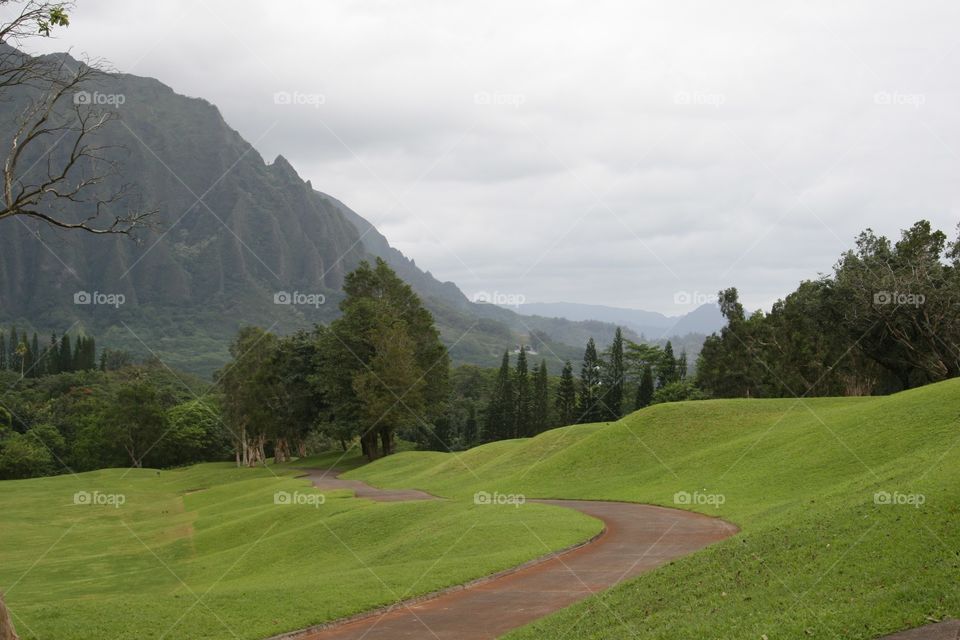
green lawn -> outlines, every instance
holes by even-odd
[[[355,613],[498,571],[547,553],[539,537],[555,550],[590,537],[600,530],[600,522],[568,510],[532,504],[524,508],[477,506],[470,499],[389,504],[355,499],[345,492],[329,493],[323,505],[274,505],[275,491],[318,496],[293,468],[237,469],[229,464],[207,464],[171,471],[118,469],[32,480],[0,482],[0,580],[22,639],[261,638]],[[126,501],[120,506],[74,504],[75,492],[97,493],[104,502],[119,494]],[[336,462],[341,455],[331,454],[296,463],[318,467]],[[360,460],[355,455],[338,461],[339,468],[356,467]]]
[[[496,443],[458,454],[410,452],[356,470],[347,475],[387,487],[413,487],[463,499],[479,490],[545,497],[627,500],[690,508],[729,519],[743,529],[737,536],[514,632],[509,638],[771,638],[870,638],[947,616],[960,617],[960,379],[887,397],[795,400],[727,400],[657,405],[612,424],[567,427],[531,439]],[[875,503],[876,491],[905,496],[922,495],[923,505]],[[698,506],[676,505],[676,492],[697,493],[704,502]]]

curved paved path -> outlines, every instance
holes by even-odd
[[[604,521],[605,529],[600,535],[588,543],[486,578],[345,620],[281,636],[301,640],[392,640],[422,638],[441,640],[474,640],[494,638],[623,581],[735,534],[738,527],[721,520],[690,512],[654,506],[629,503],[568,500],[535,500],[541,503],[571,508]],[[333,471],[312,470],[307,474],[318,489],[352,489],[358,497],[387,501],[434,499],[432,495],[419,491],[377,489],[361,482],[339,479]]]

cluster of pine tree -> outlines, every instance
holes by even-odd
[[[31,340],[26,332],[20,333],[15,327],[11,327],[8,333],[0,330],[0,370],[9,370],[19,373],[22,377],[35,378],[56,373],[96,369],[96,346],[94,337],[79,335],[71,342],[70,334],[64,333],[59,339],[55,333],[51,335],[49,343],[41,346],[37,333],[33,333]]]
[[[633,342],[623,337],[622,330],[618,328],[611,346],[601,354],[591,337],[586,346],[578,381],[570,361],[566,362],[558,382],[551,386],[545,362],[541,361],[531,377],[528,371],[527,353],[524,347],[519,350],[516,365],[511,367],[509,351],[505,353],[486,406],[482,432],[478,440],[483,442],[535,435],[554,426],[618,420],[629,406],[628,390],[635,390],[632,409],[640,409],[655,402],[697,397],[687,379],[687,357],[684,351],[676,358],[669,340],[662,349],[658,346]]]
[[[531,375],[528,365],[526,347],[520,346],[515,367],[511,367],[510,353],[505,351],[487,407],[482,440],[487,441],[533,436],[552,426],[549,421],[549,399],[547,366],[542,360]]]

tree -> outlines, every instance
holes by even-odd
[[[207,399],[192,399],[178,404],[168,409],[166,417],[167,431],[158,446],[161,465],[198,463],[205,461],[229,459],[231,452],[231,438],[221,419],[219,407],[213,402]]]
[[[578,411],[579,415],[577,423],[590,423],[602,421],[607,413],[603,406],[601,361],[598,356],[594,339],[590,338],[585,349],[583,363],[581,367],[580,396]]]
[[[660,387],[678,381],[677,361],[674,354],[671,342],[668,340],[663,349],[662,358],[658,370],[657,386]]]
[[[654,383],[652,367],[648,365],[644,368],[638,388],[635,405],[637,409],[641,409],[650,405],[652,402],[654,394]]]
[[[681,350],[681,353],[677,361],[677,372],[679,381],[685,381],[687,377],[688,371],[688,359],[687,354],[685,348]]]
[[[549,387],[549,380],[546,362],[542,360],[534,375],[532,411],[532,435],[540,433],[546,430],[550,426]]]
[[[61,372],[67,372],[74,371],[73,360],[73,354],[71,349],[70,338],[68,334],[64,333],[60,341],[58,370]]]
[[[361,448],[369,460],[379,456],[377,435],[388,434],[386,455],[392,452],[392,426],[382,432],[359,397],[353,380],[367,374],[373,360],[384,346],[379,340],[378,332],[386,317],[402,321],[399,330],[406,332],[413,355],[415,368],[401,367],[406,370],[419,372],[418,376],[407,381],[405,390],[392,399],[401,408],[406,404],[408,414],[411,406],[405,399],[405,393],[422,394],[423,401],[418,410],[420,427],[429,430],[434,421],[445,412],[449,377],[449,357],[439,338],[432,316],[412,289],[391,270],[384,260],[378,258],[374,267],[365,262],[346,276],[344,286],[345,298],[340,304],[342,315],[330,325],[323,338],[324,344],[320,358],[321,383],[329,408],[325,415],[327,424],[337,424],[338,428],[360,436]],[[368,392],[373,381],[367,376],[362,388]]]
[[[273,378],[275,371],[271,366],[277,337],[259,327],[243,327],[230,347],[230,353],[233,358],[217,375],[218,382],[223,394],[223,414],[234,440],[235,458],[238,466],[254,466],[265,463],[267,431],[275,417],[270,404],[266,401],[272,387],[276,384]]]
[[[116,118],[116,114],[93,101],[76,98],[96,90],[108,78],[95,62],[76,63],[65,54],[33,57],[13,47],[4,47],[0,52],[0,101],[27,101],[17,122],[3,162],[3,198],[0,204],[0,220],[16,216],[41,221],[55,227],[101,234],[128,234],[147,223],[154,212],[128,208],[133,194],[129,185],[110,190],[103,188],[107,178],[118,173],[116,153],[112,147],[96,142],[96,135]],[[10,22],[0,25],[0,44],[20,43],[31,38],[49,36],[53,29],[69,25],[68,4],[31,0],[27,2],[0,0],[0,6],[24,4]],[[46,154],[56,145],[63,153]]]
[[[531,435],[533,431],[532,418],[532,406],[531,389],[525,347],[521,346],[517,359],[514,382],[514,394],[515,408],[514,413],[515,423],[510,437],[523,437]]]
[[[14,628],[8,611],[4,601],[2,592],[0,592],[0,640],[19,640]]]
[[[602,400],[602,404],[606,419],[611,421],[618,420],[622,415],[625,375],[624,348],[624,341],[621,328],[617,326],[613,341],[609,349],[607,363],[603,370],[603,384],[604,390]]]
[[[373,445],[368,447],[368,457],[374,460],[377,456],[376,438],[379,434],[382,455],[389,455],[395,451],[394,434],[399,427],[420,424],[426,400],[425,393],[426,383],[423,379],[423,372],[417,365],[413,342],[403,320],[382,318],[380,325],[371,337],[375,346],[375,353],[367,370],[353,379],[353,386],[361,404],[361,413],[367,427],[364,437],[373,437]]]
[[[513,426],[515,422],[515,405],[513,381],[510,366],[509,352],[505,351],[502,360],[501,365],[495,380],[486,411],[483,440],[488,442],[512,437]]]
[[[149,381],[138,380],[120,388],[116,394],[107,421],[108,432],[114,441],[121,446],[127,455],[131,466],[138,468],[143,466],[145,457],[154,451],[166,433],[167,417],[164,399],[156,386]]]
[[[574,424],[577,418],[577,394],[576,385],[573,374],[572,364],[568,360],[562,370],[555,403],[559,425],[564,426]]]

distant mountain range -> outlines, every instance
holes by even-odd
[[[139,245],[128,238],[61,231],[22,218],[0,221],[0,323],[46,336],[52,331],[81,330],[95,334],[101,347],[123,348],[141,356],[155,355],[174,367],[207,376],[229,360],[228,346],[240,325],[257,324],[280,334],[336,318],[344,276],[362,261],[382,257],[419,293],[432,313],[455,362],[496,365],[503,351],[519,344],[533,345],[554,371],[567,359],[578,361],[589,336],[603,346],[611,341],[617,319],[583,315],[574,319],[560,314],[530,316],[494,305],[471,303],[453,283],[439,281],[397,250],[368,221],[335,198],[313,188],[281,155],[268,165],[256,150],[223,120],[217,108],[205,100],[180,95],[157,80],[126,74],[108,74],[87,91],[122,95],[118,120],[100,132],[94,142],[120,149],[120,173],[97,187],[109,191],[126,182],[135,185],[144,208],[159,208],[156,229],[143,232]],[[24,88],[0,104],[0,145],[7,149],[20,113],[32,95]],[[47,170],[43,156],[37,155],[23,163],[34,171]],[[87,210],[65,208],[63,214],[86,217]],[[62,146],[52,145],[51,159],[62,159]],[[103,300],[119,300],[123,304],[97,304]]]
[[[719,331],[726,323],[717,304],[703,304],[687,314],[676,316],[667,316],[660,313],[626,308],[563,302],[555,303],[527,303],[511,308],[523,315],[562,318],[573,321],[594,320],[623,326],[650,340],[660,340],[675,336],[683,336],[687,334],[709,334]]]

